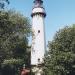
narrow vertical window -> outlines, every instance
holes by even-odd
[[[40,33],[40,30],[38,30],[38,33]]]
[[[38,58],[38,62],[40,63],[40,58]]]

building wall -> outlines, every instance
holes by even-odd
[[[45,29],[44,24],[44,16],[40,14],[36,14],[38,15],[34,15],[32,21],[32,29],[33,35],[32,40],[32,44],[31,57],[31,65],[36,65],[40,62],[44,62],[43,61],[45,50],[45,32],[44,27]]]

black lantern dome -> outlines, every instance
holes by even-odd
[[[34,3],[34,7],[43,7],[43,1],[41,0],[35,0]]]

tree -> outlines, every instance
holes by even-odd
[[[6,3],[9,4],[10,3],[9,0],[0,0],[0,8],[3,9],[4,9]]]
[[[48,44],[49,51],[47,53],[45,57],[45,65],[44,70],[46,74],[47,75],[75,75],[75,25],[71,26],[73,27],[66,27],[62,29],[59,30],[56,34],[53,40],[50,42]]]
[[[13,64],[14,67],[12,67],[17,69],[21,67],[22,67],[23,64],[26,64],[26,66],[29,66],[30,62],[29,64],[30,60],[29,58],[30,56],[30,50],[28,48],[28,38],[30,35],[31,27],[29,21],[30,20],[26,17],[17,12],[13,11],[9,11],[11,10],[7,11],[1,11],[0,14],[0,65],[2,68],[2,69],[6,67],[6,69],[9,65],[11,68]],[[14,60],[16,60],[16,65],[14,61]],[[10,65],[9,63],[10,60]],[[23,62],[21,63],[18,62]]]

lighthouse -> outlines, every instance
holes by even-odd
[[[31,54],[31,62],[32,70],[35,74],[36,75],[41,75],[42,73],[42,64],[45,62],[43,60],[46,48],[45,43],[45,25],[44,20],[46,16],[45,8],[43,6],[43,1],[41,0],[34,0],[34,6],[33,6],[31,15],[32,19],[32,41]]]

